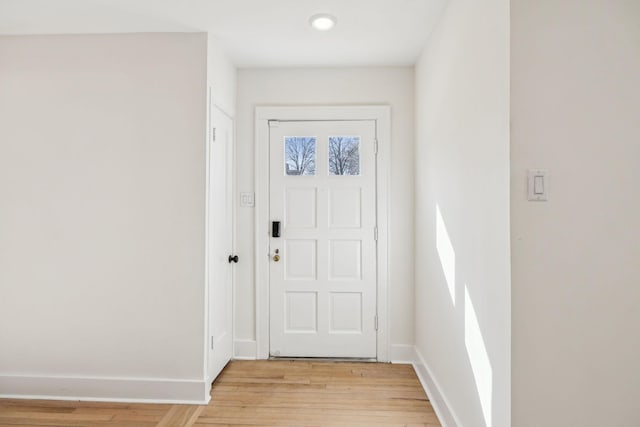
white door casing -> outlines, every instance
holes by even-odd
[[[208,148],[208,227],[208,297],[207,378],[209,382],[213,381],[232,357],[233,353],[232,313],[233,303],[233,292],[232,287],[233,267],[228,258],[233,250],[233,183],[232,179],[233,151],[233,120],[215,106],[211,110],[211,132]]]
[[[270,121],[270,219],[280,224],[280,237],[275,237],[272,229],[270,243],[270,356],[306,357],[376,358],[376,240],[375,120],[362,121]]]
[[[271,225],[269,206],[269,156],[269,121],[373,121],[375,125],[375,137],[378,141],[375,167],[376,205],[378,232],[376,259],[377,319],[378,326],[376,344],[377,350],[373,357],[382,362],[389,361],[388,288],[388,243],[390,140],[390,108],[386,106],[356,106],[322,107],[304,106],[300,107],[256,107],[255,134],[256,139],[255,158],[255,176],[256,202],[255,206],[256,224],[256,267],[255,271],[256,291],[256,356],[259,360],[268,358],[270,349],[270,307],[269,278],[272,261],[270,229]],[[374,323],[373,319],[366,321],[363,314],[363,328],[367,322],[373,329]]]

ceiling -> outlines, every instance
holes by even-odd
[[[236,65],[241,68],[260,67],[361,66],[394,66],[413,65],[438,18],[447,0],[0,0],[0,35],[159,32],[208,32],[214,34]],[[310,16],[317,13],[329,13],[337,17],[339,23],[331,32],[319,32],[312,29],[308,21]]]

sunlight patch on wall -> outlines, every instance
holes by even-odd
[[[492,427],[492,409],[493,381],[492,368],[475,310],[466,285],[465,286],[465,344],[474,376],[479,399],[483,413],[486,427]]]
[[[438,205],[436,205],[436,238],[437,250],[441,264],[448,287],[452,302],[455,306],[455,291],[456,255],[448,232]]]

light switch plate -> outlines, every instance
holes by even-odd
[[[548,190],[549,184],[548,173],[546,170],[538,169],[529,169],[528,172],[528,201],[548,201]]]
[[[240,194],[240,206],[243,207],[255,207],[255,193],[251,192],[243,192],[241,193]]]

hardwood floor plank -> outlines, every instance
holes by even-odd
[[[299,361],[232,361],[213,384],[210,404],[206,406],[188,405],[113,403],[64,401],[0,399],[0,427],[80,426],[97,427],[106,426],[129,427],[222,427],[414,427],[439,427],[440,423],[411,366],[374,363]]]
[[[369,363],[294,361],[237,361],[230,364],[215,382],[212,391],[212,404],[205,408],[195,425],[264,426],[395,426],[418,425],[435,427],[440,425],[434,412],[411,366]]]
[[[158,423],[157,427],[187,427],[192,426],[197,419],[204,408],[204,406],[183,405],[174,405],[160,422]]]

